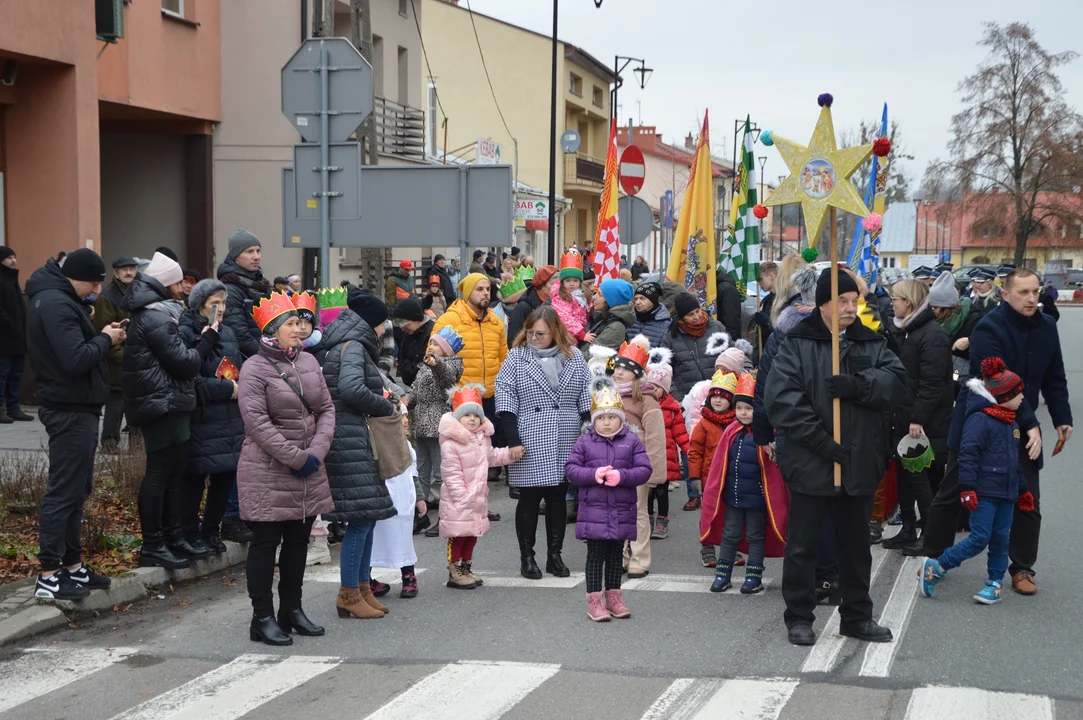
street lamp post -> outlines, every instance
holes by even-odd
[[[639,67],[633,69],[632,73],[638,76],[640,88],[645,90],[645,86],[653,73],[653,69],[646,67],[645,60],[637,58],[616,55],[614,61],[614,74],[615,78],[611,101],[610,116],[611,120],[617,117],[617,107],[618,91],[623,84],[623,80],[621,74],[631,62],[639,62]],[[629,144],[631,144],[631,138],[629,135]]]
[[[785,225],[783,207],[779,205],[777,213],[779,220],[779,262],[784,258],[784,240],[783,240]],[[779,174],[778,179],[779,186],[785,181],[786,176]]]

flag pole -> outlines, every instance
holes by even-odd
[[[831,358],[833,375],[840,375],[840,320],[838,302],[839,297],[838,270],[837,214],[835,206],[830,206],[830,277],[832,308],[831,329],[832,337]],[[832,402],[833,412],[833,438],[836,444],[841,444],[841,403],[839,398],[835,397]],[[842,465],[834,463],[834,487],[836,495],[841,493],[842,481]]]

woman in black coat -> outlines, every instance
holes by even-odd
[[[706,352],[708,344],[713,336],[724,333],[725,329],[719,321],[712,318],[701,308],[695,296],[686,292],[680,294],[675,301],[676,313],[668,331],[662,338],[662,346],[670,349],[673,354],[671,363],[673,371],[672,394],[679,403],[696,383],[713,377],[717,357]]]
[[[947,453],[947,442],[951,421],[954,393],[951,346],[947,333],[935,320],[933,308],[928,303],[928,289],[920,281],[904,280],[892,286],[894,317],[891,328],[894,347],[907,373],[908,394],[905,401],[896,406],[893,415],[892,442],[896,444],[907,435],[914,438],[927,437],[932,447],[935,459],[931,468],[920,472],[910,472],[901,467],[898,477],[898,496],[903,526],[899,534],[882,542],[886,549],[902,549],[908,554],[921,554],[922,542],[918,536],[918,523],[914,507],[916,502],[922,524],[927,519],[933,496],[933,484],[939,483]]]
[[[379,354],[380,342],[389,313],[382,300],[370,292],[354,289],[348,296],[348,308],[323,329],[323,338],[315,351],[323,366],[325,379],[336,410],[335,433],[325,461],[335,511],[322,516],[325,521],[348,523],[341,545],[340,565],[341,587],[359,589],[366,604],[380,615],[388,610],[372,596],[370,568],[374,529],[377,521],[395,516],[396,512],[387,488],[380,478],[367,427],[367,418],[392,416],[397,408],[383,395],[384,383],[376,363]],[[374,612],[363,617],[379,617]]]
[[[138,501],[143,540],[139,565],[178,569],[190,566],[189,557],[201,557],[210,553],[208,548],[199,549],[189,544],[180,533],[179,497],[186,469],[191,412],[196,408],[195,378],[199,375],[203,357],[208,356],[218,339],[218,323],[204,327],[194,348],[186,345],[179,332],[179,320],[186,310],[181,299],[183,272],[178,264],[161,253],[155,253],[148,268],[133,280],[126,298],[131,315],[124,352],[122,368],[125,413],[130,423],[139,428],[144,440],[147,461]]]
[[[236,482],[236,470],[246,432],[237,400],[239,371],[244,361],[236,336],[228,325],[220,324],[217,341],[202,360],[200,376],[196,381],[197,408],[192,412],[186,477],[181,496],[180,524],[185,538],[196,550],[205,545],[209,551],[220,554],[227,550],[219,538],[219,529],[230,494]],[[188,298],[189,309],[180,319],[180,333],[187,347],[195,348],[213,313],[219,320],[227,311],[227,290],[222,282],[208,278],[195,284]],[[199,511],[206,488],[206,501],[201,524]]]

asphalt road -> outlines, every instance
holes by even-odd
[[[824,606],[818,614],[819,643],[812,650],[787,644],[778,585],[782,560],[768,561],[768,589],[759,596],[707,593],[712,571],[700,567],[694,513],[682,513],[683,488],[671,494],[671,538],[654,542],[652,576],[625,588],[632,619],[595,625],[586,619],[582,571],[586,548],[569,531],[564,558],[575,572],[571,579],[534,582],[519,579],[512,502],[505,488],[492,485],[491,506],[505,517],[478,545],[474,564],[488,582],[474,592],[446,589],[445,546],[439,539],[416,538],[421,593],[417,599],[384,598],[392,612],[379,621],[338,620],[333,609],[338,566],[310,568],[305,585],[305,611],[329,630],[325,638],[299,638],[292,648],[275,649],[248,641],[249,608],[241,569],[164,592],[164,599],[148,601],[0,652],[0,718],[270,718],[325,717],[342,709],[359,718],[784,718],[922,718],[952,720],[976,718],[1083,718],[1083,537],[1076,517],[1083,503],[1078,467],[1083,463],[1083,438],[1075,438],[1042,474],[1043,536],[1034,598],[1008,592],[998,607],[978,606],[970,598],[982,585],[985,561],[975,560],[953,572],[931,601],[917,596],[916,561],[875,548],[873,595],[878,617],[896,632],[894,644],[869,646],[837,635],[837,616]],[[1083,312],[1070,307],[1062,314],[1061,333],[1073,397],[1083,397]]]

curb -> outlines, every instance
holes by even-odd
[[[70,619],[88,617],[98,613],[111,611],[115,605],[131,603],[157,593],[160,586],[185,582],[244,563],[248,546],[226,541],[227,553],[200,560],[194,560],[189,568],[173,571],[158,567],[139,567],[124,576],[112,578],[111,587],[103,590],[92,590],[88,597],[79,601],[53,601],[33,597],[18,611],[0,622],[0,646],[68,624]]]

